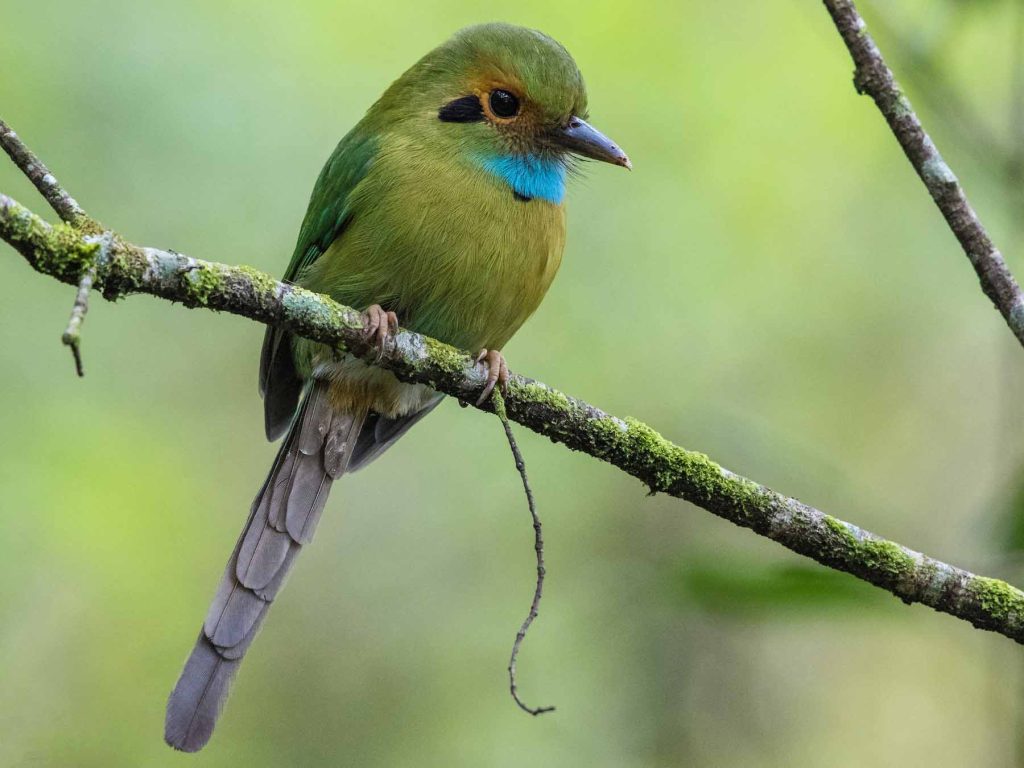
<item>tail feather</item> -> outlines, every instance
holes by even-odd
[[[295,452],[289,452],[283,459],[277,474],[279,474],[274,484],[269,486],[266,492],[270,503],[270,497],[286,494],[292,483],[295,463]],[[268,522],[276,530],[282,533],[286,533],[285,516],[285,505],[269,503],[268,510]]]
[[[224,659],[230,661],[239,660],[243,657],[257,635],[269,611],[269,600],[264,606],[249,632],[240,642],[233,646],[224,647],[213,644],[219,655]]]
[[[214,645],[224,648],[235,646],[243,640],[261,614],[268,601],[262,600],[251,590],[236,582],[219,613],[209,615],[204,623],[204,633]]]
[[[234,577],[245,587],[251,589],[261,589],[273,579],[282,565],[292,540],[287,533],[280,532],[271,526],[267,517],[265,504],[261,504],[260,509],[245,534],[237,558]]]
[[[211,734],[241,659],[225,660],[201,631],[199,637],[168,703],[165,725],[165,739],[169,745],[177,749],[190,752],[196,751],[204,745]]]
[[[318,455],[306,455],[301,453],[295,458],[293,479],[285,509],[285,520],[286,534],[279,534],[286,538],[303,543],[308,542],[319,519],[333,480],[324,469],[322,458]]]
[[[249,518],[227,565],[195,646],[168,701],[165,725],[165,741],[174,748],[189,752],[199,751],[209,740],[241,660],[258,632],[302,545],[311,541],[333,481],[345,472],[366,413],[335,413],[330,406],[326,383],[314,382],[307,386],[306,396],[267,479],[253,503]]]
[[[264,587],[256,590],[256,595],[266,602],[273,601],[284,582],[291,568],[292,562],[302,547],[299,543],[293,542],[290,546],[289,551],[285,558],[285,560],[274,579]]]

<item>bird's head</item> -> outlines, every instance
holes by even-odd
[[[420,60],[389,89],[378,105],[394,119],[407,120],[424,129],[443,146],[462,155],[509,183],[518,198],[541,198],[557,204],[563,200],[566,173],[576,156],[632,168],[628,157],[615,143],[587,123],[587,97],[583,78],[569,52],[555,40],[537,31],[499,22],[465,28]]]

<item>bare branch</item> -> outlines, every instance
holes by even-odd
[[[977,274],[984,292],[1000,312],[1017,339],[1024,345],[1024,299],[1019,286],[970,204],[956,176],[943,159],[917,117],[867,30],[865,23],[850,0],[824,0],[825,5],[849,51],[855,65],[854,83],[859,93],[871,96],[959,242]]]
[[[906,603],[918,602],[1024,644],[1024,593],[1002,581],[977,575],[881,538],[723,468],[703,454],[677,446],[640,421],[614,417],[589,404],[523,376],[511,374],[505,401],[509,418],[542,435],[615,466],[644,482],[652,493],[660,492],[681,498],[827,566],[848,572],[895,595]],[[202,306],[283,327],[300,336],[327,344],[388,370],[404,381],[424,383],[464,402],[475,402],[485,387],[486,375],[471,356],[446,344],[402,329],[382,355],[363,336],[362,313],[315,293],[280,282],[257,270],[197,260],[174,252],[134,246],[114,236],[109,260],[96,282],[107,299],[133,293],[146,293],[193,307]],[[90,263],[98,246],[95,240],[64,224],[53,227],[10,198],[0,194],[0,238],[14,246],[36,270],[76,286],[84,264]],[[494,406],[488,401],[477,408],[491,412]]]
[[[960,147],[971,155],[972,160],[1003,184],[1012,180],[1012,169],[1008,167],[1007,158],[1013,154],[1012,147],[999,137],[951,82],[936,53],[944,52],[944,45],[932,43],[934,49],[925,49],[907,32],[899,28],[888,16],[892,8],[891,0],[881,0],[881,2],[864,3],[872,20],[872,27],[879,31],[879,37],[893,42],[896,49],[897,62],[904,73],[900,78],[910,83],[920,99],[954,136]],[[944,22],[954,28],[963,20],[957,15],[968,9],[966,5],[958,5],[953,9],[952,20]],[[1014,190],[1008,190],[1019,196]]]
[[[63,189],[50,171],[21,140],[19,136],[0,119],[0,145],[19,169],[23,172],[59,216],[67,223],[98,234],[101,229],[83,210],[76,201]]]

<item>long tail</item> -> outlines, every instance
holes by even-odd
[[[208,742],[241,661],[251,644],[303,544],[310,543],[334,479],[345,472],[366,413],[337,413],[331,409],[325,382],[307,384],[305,398],[267,478],[252,505],[251,513],[229,560],[195,646],[168,701],[165,723],[165,741],[176,749],[194,753]]]

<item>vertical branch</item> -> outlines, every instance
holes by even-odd
[[[1018,251],[1024,243],[1024,0],[1013,0],[1012,7],[1013,18],[1010,33],[1010,61],[1007,130],[1009,141],[1006,157],[1002,158],[1005,182],[1003,186],[1007,209],[1010,251]],[[1008,457],[1017,476],[1021,473],[1019,450],[1021,446],[1019,434],[1022,411],[1019,364],[1013,349],[1000,347],[1003,371],[1001,395],[1004,418],[1000,420],[1001,433],[994,447],[998,451],[993,466],[1006,466]]]
[[[513,434],[506,411],[503,396],[497,387],[492,394],[495,412],[501,421],[518,471],[522,480],[534,529],[536,560],[536,580],[535,589],[528,614],[516,636],[511,653],[508,668],[510,684],[510,692],[516,704],[524,711],[534,716],[555,710],[554,706],[531,707],[524,703],[518,693],[516,666],[519,650],[530,626],[538,614],[546,571],[544,560],[544,548],[541,522],[536,511],[534,496],[530,485],[523,458]]]
[[[1024,239],[1024,186],[1024,83],[1024,0],[1014,0],[1012,11],[1014,15],[1011,32],[1008,130],[1010,145],[1006,163],[1005,186],[1010,232],[1010,249],[1019,249]],[[1020,375],[1015,352],[1002,344],[999,349],[1003,370],[1000,392],[1004,417],[1001,421],[995,444],[999,452],[992,466],[1009,466],[1010,488],[1019,487],[1024,480],[1024,468],[1021,464],[1019,428],[1021,421],[1021,408],[1019,384]],[[1024,708],[1021,697],[1024,692],[1024,665],[1018,662],[1017,697],[1014,701],[1013,720],[1016,724],[1013,748],[1018,766],[1024,766]],[[1021,511],[1012,501],[1003,514],[1010,516],[1020,515]],[[1018,572],[1020,551],[1011,545],[1010,549]],[[1017,527],[1011,518],[1008,526],[1012,531]],[[1005,678],[1000,674],[995,683],[1000,684]]]
[[[66,329],[62,335],[62,342],[71,349],[78,377],[84,377],[84,371],[80,349],[80,331],[87,312],[90,293],[99,271],[104,265],[108,257],[113,237],[112,233],[106,232],[100,240],[100,246],[95,258],[85,270],[80,280],[75,299]]]
[[[987,124],[953,84],[932,53],[946,43],[932,43],[926,53],[911,35],[898,28],[886,14],[893,6],[892,0],[881,0],[869,4],[872,26],[880,31],[881,37],[894,41],[897,55],[906,65],[904,79],[912,84],[923,102],[944,124],[963,150],[970,153],[977,164],[1004,182],[1007,169],[1005,159],[1009,149],[1004,141]],[[951,17],[943,21],[947,28],[957,29],[962,23],[961,16],[966,8],[955,2]],[[948,18],[951,4],[947,3],[934,11],[945,10]]]

